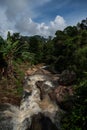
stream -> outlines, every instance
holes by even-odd
[[[19,107],[9,104],[0,104],[0,130],[59,130],[61,129],[60,126],[61,113],[63,112],[57,104],[55,100],[51,100],[49,93],[53,91],[53,90],[56,86],[56,84],[53,79],[52,75],[48,74],[40,73],[38,72],[31,75],[25,76],[24,80],[23,89],[23,96]]]

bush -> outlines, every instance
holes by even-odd
[[[86,113],[87,109],[87,95],[86,97],[87,93],[87,80],[85,79],[83,79],[83,82],[82,80],[78,86],[76,86],[76,91],[75,98],[74,102],[73,107],[70,113],[68,113],[66,117],[65,116],[62,122],[63,123],[63,127],[62,125],[63,130],[68,130],[66,129],[73,130],[86,130],[87,128],[86,129],[87,119],[87,111]]]

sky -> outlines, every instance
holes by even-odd
[[[87,0],[0,0],[0,34],[2,37],[6,37],[8,31],[12,32],[10,33],[18,32],[22,35],[32,36],[33,35],[40,35],[46,37],[50,36],[54,36],[56,31],[58,30],[62,30],[66,27],[70,25],[72,26],[75,25],[79,22],[87,17]]]

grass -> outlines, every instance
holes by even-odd
[[[29,63],[25,63],[21,62],[17,63],[15,61],[14,66],[14,68],[15,76],[9,77],[11,78],[3,77],[0,79],[0,94],[1,96],[0,103],[5,102],[6,102],[7,104],[8,100],[4,100],[9,97],[10,98],[11,97],[10,101],[11,99],[12,101],[12,97],[13,99],[18,98],[18,100],[22,97],[23,89],[23,81],[25,74],[26,70],[30,67],[30,64]]]

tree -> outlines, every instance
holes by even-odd
[[[77,28],[80,30],[87,30],[87,18],[83,20],[82,19],[81,23],[79,23],[77,24]]]
[[[7,70],[6,75],[9,77],[14,76],[14,72],[13,74],[14,70],[14,66],[13,62],[20,58],[21,60],[25,60],[26,59],[27,61],[30,54],[28,51],[28,50],[27,46],[28,48],[27,43],[22,45],[20,44],[19,40],[16,40],[16,38],[14,42],[10,36],[9,36],[5,42],[3,42],[5,43],[1,45],[0,52],[1,53],[3,58],[5,61],[7,65]],[[26,53],[26,57],[28,58],[25,58],[25,54],[23,53]]]
[[[18,46],[18,41],[17,41],[13,43],[11,41],[7,40],[6,42],[5,40],[5,44],[2,44],[0,51],[0,53],[2,53],[4,59],[8,66],[7,67],[7,75],[10,76],[11,75],[12,77],[11,73],[12,75],[13,69],[13,63],[12,63],[14,58],[14,54],[18,51],[17,44]]]
[[[87,45],[87,30],[82,30],[81,35],[81,46]]]
[[[33,36],[29,38],[29,52],[34,54],[35,56],[35,64],[40,63],[38,62],[42,62],[43,56],[43,52],[44,40],[43,42],[44,39],[39,36]]]
[[[73,37],[77,35],[78,33],[77,27],[75,26],[71,27],[73,26],[69,26],[64,29],[64,33],[71,37]]]

